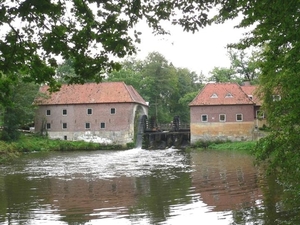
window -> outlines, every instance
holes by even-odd
[[[101,129],[105,129],[105,123],[103,122],[101,122],[100,127]]]
[[[232,98],[234,96],[229,92],[228,92],[225,97],[226,98]]]
[[[241,114],[236,114],[236,121],[243,121],[243,115]]]
[[[279,95],[273,95],[272,98],[273,96],[273,101],[280,101],[281,100],[281,96]]]
[[[116,113],[116,109],[115,108],[111,108],[111,114],[115,114]]]
[[[46,129],[49,130],[51,129],[51,124],[49,123],[46,124]]]
[[[253,100],[253,95],[248,95],[249,99],[252,100]]]
[[[87,110],[87,114],[90,115],[92,114],[92,109],[90,108],[88,109]]]
[[[62,113],[63,115],[67,115],[67,109],[63,109]]]
[[[65,140],[67,140],[67,136],[65,134],[64,139]]]
[[[67,129],[67,123],[63,123],[63,129]]]
[[[207,122],[208,120],[208,116],[206,114],[202,114],[204,115],[201,115],[201,122]]]
[[[256,118],[261,118],[261,119],[265,118],[264,113],[262,111],[258,110],[256,112]]]
[[[47,116],[51,115],[51,110],[47,109],[49,110],[46,110],[46,114]]]
[[[221,122],[225,122],[226,120],[226,115],[224,114],[220,114],[219,117],[219,121]]]
[[[89,129],[90,127],[90,123],[86,123],[85,126],[86,129]]]
[[[211,98],[218,98],[218,95],[215,93],[214,92],[211,96]]]

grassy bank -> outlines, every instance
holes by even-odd
[[[118,149],[122,149],[122,146],[118,145],[104,145],[97,143],[78,141],[53,140],[43,137],[30,135],[23,135],[18,141],[12,142],[6,142],[0,141],[0,163],[19,156],[25,152],[35,152],[58,151],[64,151],[85,150],[103,150]]]
[[[247,141],[243,142],[234,142],[218,143],[214,143],[208,146],[208,148],[212,149],[221,150],[228,150],[245,151],[252,151],[255,147],[257,142],[255,141]]]
[[[245,151],[249,152],[253,150],[255,147],[257,143],[256,141],[245,141],[241,142],[202,142],[196,143],[193,147],[193,148],[202,149],[207,149],[224,150],[230,150],[241,151]]]

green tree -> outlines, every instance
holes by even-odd
[[[251,51],[250,56],[243,50],[234,51],[233,49],[229,49],[228,54],[229,52],[229,56],[231,63],[231,69],[235,72],[233,73],[237,74],[240,80],[247,80],[253,82],[251,83],[256,83],[258,82],[258,78],[260,71],[259,64],[260,66],[259,59],[259,51]]]
[[[33,123],[34,117],[34,110],[33,101],[38,91],[38,85],[31,83],[25,83],[17,76],[13,79],[2,74],[0,81],[0,90],[2,113],[2,123],[3,129],[1,135],[1,139],[7,141],[17,140],[19,136],[18,129],[23,128]]]
[[[202,87],[203,85],[201,79],[204,77],[198,76],[195,72],[191,72],[189,69],[185,68],[180,68],[176,69],[176,76],[178,81],[177,84],[177,91],[173,93],[170,99],[171,107],[171,115],[176,116],[176,115],[180,117],[181,122],[185,123],[189,123],[190,121],[190,116],[189,107],[188,105],[193,99]]]
[[[160,54],[156,52],[153,52],[148,55],[144,61],[143,68],[141,72],[142,78],[141,76],[140,89],[141,93],[145,100],[149,102],[150,106],[149,111],[149,116],[155,117],[158,122],[169,123],[172,119],[170,104],[172,94],[177,91],[177,82],[176,71],[174,67]]]
[[[208,81],[212,81],[217,83],[232,82],[236,82],[240,80],[235,76],[235,72],[232,68],[218,67],[214,67],[212,71],[210,71],[211,76],[208,79]]]
[[[68,82],[72,77],[76,76],[74,67],[74,63],[72,59],[68,59],[63,62],[64,63],[59,64],[56,70],[56,78],[57,80],[62,82],[63,83],[68,83]]]
[[[244,80],[250,81],[254,84],[258,84],[258,77],[260,73],[260,62],[259,51],[253,51],[247,54],[244,50],[236,50],[229,47],[228,53],[230,61],[230,68],[222,67],[216,67],[210,72],[211,76],[207,80],[219,83],[230,82],[235,82],[241,84]]]
[[[143,67],[143,62],[138,60],[136,60],[133,58],[125,60],[121,64],[121,69],[117,71],[114,71],[109,74],[105,80],[110,81],[122,81],[126,83],[128,85],[132,85],[135,89],[139,91],[141,88],[140,89],[141,75],[141,71]]]
[[[150,108],[149,113],[150,117],[157,117],[158,122],[168,123],[172,120],[174,116],[179,116],[182,122],[189,123],[189,109],[188,105],[189,101],[188,99],[192,100],[192,98],[186,98],[186,95],[191,92],[198,92],[203,85],[204,76],[202,74],[198,76],[195,72],[192,72],[185,68],[176,68],[160,54],[156,52],[151,52],[145,60],[137,60],[133,58],[126,60],[121,63],[122,69],[118,71],[114,71],[107,76],[106,81],[123,81],[127,84],[133,85],[143,98],[150,103]]]
[[[59,83],[55,78],[55,72],[57,65],[57,56],[64,60],[73,59],[76,76],[69,77],[68,83],[82,83],[88,80],[102,81],[102,75],[120,67],[118,63],[111,60],[111,56],[122,58],[126,55],[133,55],[136,51],[135,42],[139,42],[140,31],[134,30],[136,24],[144,19],[155,34],[166,34],[161,22],[170,20],[182,26],[188,31],[193,31],[209,23],[207,13],[208,7],[213,6],[214,1],[202,1],[192,6],[188,0],[180,1],[163,1],[145,0],[129,1],[125,0],[115,1],[83,0],[64,0],[56,1],[46,0],[42,1],[36,0],[0,0],[0,27],[2,34],[0,41],[1,56],[0,69],[4,74],[17,73],[21,71],[27,75],[26,80],[38,83],[48,83],[54,91],[59,87]]]
[[[300,34],[300,2],[296,0],[276,0],[272,1],[264,0],[259,1],[227,1],[228,11],[223,7],[218,18],[221,21],[243,14],[243,18],[238,27],[250,27],[252,30],[238,43],[231,45],[242,50],[252,46],[264,49],[258,56],[261,73],[259,77],[259,92],[271,131],[269,135],[265,138],[260,140],[255,152],[257,158],[264,160],[269,160],[275,171],[279,171],[283,172],[285,178],[298,179],[300,166],[300,141],[299,137],[300,133],[300,115],[299,111],[300,103],[300,91],[299,87],[300,83],[300,44],[299,40]]]

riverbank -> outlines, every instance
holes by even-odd
[[[19,157],[22,153],[29,152],[36,152],[59,151],[63,151],[86,150],[101,150],[120,149],[124,149],[124,147],[117,145],[105,145],[97,143],[81,141],[76,141],[56,140],[48,139],[47,137],[43,137],[34,135],[23,135],[19,140],[12,142],[8,142],[0,141],[0,163],[11,159]],[[129,149],[132,146],[128,146]]]
[[[202,142],[196,143],[194,146],[190,146],[195,149],[201,149],[199,150],[205,149],[224,150],[228,150],[243,151],[250,152],[254,150],[256,146],[257,142],[258,141],[243,141],[239,142]]]
[[[54,140],[39,136],[33,135],[23,135],[18,141],[12,142],[6,142],[0,141],[0,163],[15,158],[19,157],[21,154],[29,152],[36,152],[59,151],[68,151],[83,150],[87,151],[92,150],[99,150],[124,149],[124,147],[117,145],[105,145],[97,143],[78,141]],[[190,146],[189,148],[198,149],[204,149],[227,150],[234,150],[251,152],[255,148],[257,141],[248,141],[246,142],[234,142],[216,143],[212,142],[206,143],[198,143],[194,146]],[[133,144],[128,145],[126,149],[134,148]]]

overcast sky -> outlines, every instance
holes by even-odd
[[[234,25],[237,25],[238,21],[227,21],[225,24],[213,25],[200,30],[195,34],[184,32],[181,27],[170,26],[171,36],[166,35],[164,36],[154,36],[151,32],[151,30],[145,26],[141,25],[137,28],[143,31],[141,36],[142,42],[138,46],[140,50],[136,58],[143,59],[151,52],[156,51],[160,53],[170,62],[172,62],[175,67],[184,67],[196,72],[198,75],[202,71],[205,76],[215,67],[229,67],[230,63],[226,47],[227,44],[236,42],[241,38],[244,31],[234,28]]]

